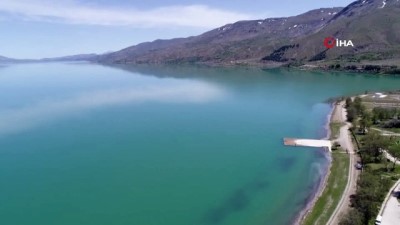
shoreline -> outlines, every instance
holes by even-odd
[[[293,221],[293,225],[301,224],[303,223],[305,218],[307,217],[314,207],[317,201],[322,194],[326,187],[328,179],[330,175],[330,171],[332,164],[332,158],[330,153],[328,152],[324,153],[324,155],[328,157],[329,163],[329,164],[325,169],[323,172],[323,176],[312,192],[312,194],[308,197],[307,202],[303,208],[298,214]],[[331,108],[326,118],[326,123],[325,121],[324,129],[326,133],[325,137],[322,139],[329,139],[331,134],[330,125],[332,121],[334,116],[334,112],[335,112],[337,108],[336,101],[333,103],[331,103]]]
[[[121,63],[111,62],[91,61],[82,61],[96,64],[113,66],[118,65],[136,66],[141,65],[148,65],[152,66],[156,65],[171,66],[180,66],[184,65],[201,66],[213,68],[238,68],[261,69],[293,69],[302,71],[329,72],[340,72],[358,74],[384,75],[395,76],[400,75],[400,69],[391,69],[391,65],[386,65],[374,64],[374,62],[366,62],[363,64],[360,63],[356,65],[348,66],[344,66],[340,68],[335,68],[331,66],[338,63],[335,62],[326,62],[320,65],[308,64],[297,65],[278,62],[271,62],[267,63],[250,61],[242,62],[203,62],[185,63],[185,62],[176,64],[166,63]],[[66,62],[64,61],[35,61],[27,63],[37,63],[60,62]],[[379,69],[364,69],[365,66],[379,67]]]

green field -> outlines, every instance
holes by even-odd
[[[325,189],[320,197],[319,197],[312,210],[302,224],[305,225],[318,225],[316,224],[324,225],[326,224],[341,198],[343,192],[346,186],[348,180],[349,166],[349,156],[339,151],[332,153],[332,163],[328,180]]]
[[[343,126],[343,123],[337,122],[331,122],[330,124],[330,128],[331,132],[330,139],[333,140],[338,138],[340,130],[340,127]]]

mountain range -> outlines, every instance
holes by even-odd
[[[0,56],[0,64],[1,62],[6,63],[11,63],[19,61],[19,60],[6,57],[2,56]]]
[[[99,56],[96,60],[103,63],[121,63],[125,64],[154,63],[193,63],[216,64],[285,64],[292,63],[303,64],[321,61],[326,62],[352,62],[375,61],[400,58],[400,0],[359,0],[343,8],[324,8],[313,10],[298,16],[247,21],[241,21],[226,25],[197,36],[167,40],[159,40],[143,43],[123,49],[119,51]],[[337,47],[328,49],[323,45],[325,37],[332,37],[342,40],[350,40],[354,43],[354,47]]]
[[[220,27],[200,35],[186,38],[180,38],[169,40],[158,40],[151,42],[144,43],[129,47],[116,52],[100,56],[98,61],[109,63],[208,63],[235,62],[244,60],[249,61],[254,60],[259,61],[262,57],[280,47],[289,43],[294,39],[306,36],[312,34],[316,29],[320,29],[325,23],[324,21],[331,19],[342,8],[334,8],[332,9],[320,9],[311,11],[298,16],[283,18],[274,18],[262,20],[242,21]]]
[[[345,7],[327,8],[316,9],[297,16],[244,21],[240,21],[217,28],[197,36],[147,42],[132,46],[118,51],[100,55],[90,54],[56,58],[52,59],[41,59],[45,61],[73,60],[87,60],[101,63],[134,64],[184,64],[191,63],[213,65],[248,65],[275,66],[287,65],[336,66],[348,66],[352,64],[359,66],[364,64],[395,65],[400,62],[400,0],[358,0]],[[355,47],[340,47],[328,48],[323,44],[326,37],[342,40],[351,40]]]
[[[0,56],[0,63],[18,63],[37,62],[47,62],[66,61],[96,61],[97,57],[99,57],[99,55],[95,54],[80,54],[76,55],[67,56],[50,58],[34,59],[15,59],[2,56]]]

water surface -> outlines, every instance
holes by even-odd
[[[320,179],[328,160],[322,149],[284,147],[282,137],[320,138],[326,135],[323,127],[331,106],[325,101],[331,97],[360,93],[366,90],[391,90],[399,88],[400,80],[394,77],[365,76],[341,73],[325,73],[279,70],[239,69],[215,69],[195,67],[113,67],[80,63],[11,65],[0,68],[0,216],[2,224],[19,225],[69,225],[73,224],[114,225],[136,224],[157,225],[241,225],[288,224],[304,206]]]

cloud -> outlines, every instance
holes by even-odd
[[[222,90],[207,84],[199,83],[194,84],[175,85],[161,86],[152,86],[141,88],[112,89],[95,91],[78,95],[69,99],[59,100],[56,99],[44,101],[24,107],[10,110],[4,110],[0,111],[0,136],[19,132],[56,119],[60,117],[64,117],[73,114],[80,113],[101,107],[125,104],[137,104],[145,102],[182,103],[194,103],[199,104],[217,100],[221,98],[224,94]]]
[[[146,10],[103,7],[83,4],[76,1],[23,0],[0,0],[0,12],[6,13],[14,17],[16,14],[19,18],[40,21],[77,24],[96,25],[101,25],[147,27],[160,27],[177,26],[190,27],[213,28],[240,20],[245,20],[254,18],[254,16],[242,13],[213,8],[205,5],[181,5],[155,8]]]

